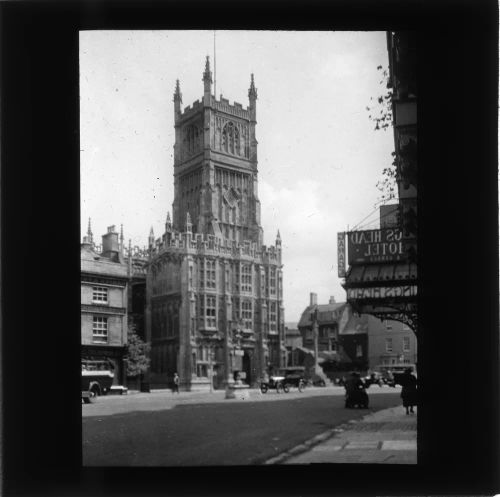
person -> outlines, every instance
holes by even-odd
[[[402,387],[401,393],[401,397],[403,401],[403,406],[406,410],[406,414],[414,413],[414,408],[417,404],[417,377],[413,374],[413,370],[411,367],[406,369],[400,380]]]
[[[361,378],[360,372],[353,371],[350,375],[345,384],[346,396],[345,407],[353,407],[356,405],[366,408],[368,408],[369,399],[365,389],[365,384]]]
[[[173,393],[178,393],[179,395],[179,377],[177,373],[177,372],[174,373],[173,386]]]

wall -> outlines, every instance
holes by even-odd
[[[405,329],[403,323],[396,321],[386,321],[391,328],[388,330],[386,324],[380,320],[371,315],[368,317],[369,351],[369,367],[372,368],[383,363],[384,359],[393,359],[397,362],[401,362],[399,358],[402,354],[405,360],[410,363],[417,363],[417,341],[416,336],[411,329]],[[410,343],[410,352],[403,352],[403,337],[409,337]],[[386,338],[392,338],[392,353],[386,352]]]

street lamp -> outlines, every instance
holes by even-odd
[[[318,361],[318,347],[319,332],[318,321],[318,309],[316,308],[312,314],[311,312],[312,324],[313,335],[314,343],[314,372],[317,373],[319,368]]]

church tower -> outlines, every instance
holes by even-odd
[[[278,232],[274,246],[264,246],[258,195],[256,120],[257,91],[252,73],[248,93],[249,103],[246,108],[236,102],[232,104],[221,96],[218,101],[212,93],[213,79],[208,56],[202,76],[203,97],[183,109],[180,84],[177,79],[173,98],[175,135],[174,154],[174,194],[172,218],[167,213],[164,234],[158,239],[150,232],[146,285],[146,338],[151,344],[151,368],[149,379],[152,386],[164,387],[170,383],[175,372],[179,373],[181,390],[224,388],[237,380],[256,387],[265,372],[286,366],[286,350],[284,344],[284,321],[281,238]]]
[[[257,157],[257,142],[255,137],[257,92],[252,73],[249,91],[249,105],[246,109],[238,103],[231,104],[222,97],[218,101],[212,93],[212,74],[208,55],[202,77],[204,88],[203,99],[181,110],[182,98],[178,81],[174,95],[175,121],[174,170],[175,195],[173,205],[173,228],[181,231],[188,212],[192,218],[193,232],[225,238],[239,242],[247,240],[261,245],[263,236],[260,224],[260,203],[258,198]]]

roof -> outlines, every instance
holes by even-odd
[[[81,250],[81,272],[106,275],[117,277],[121,277],[128,278],[128,269],[126,264],[111,261],[109,258],[104,257],[97,253],[90,247],[87,245],[82,245]]]
[[[368,334],[368,315],[364,314],[358,316],[351,315],[344,328],[338,331],[340,335],[345,335]]]
[[[303,327],[312,326],[311,315],[317,308],[318,314],[318,324],[337,323],[341,316],[341,312],[347,303],[334,303],[330,304],[324,304],[308,306],[303,312],[297,327]]]

